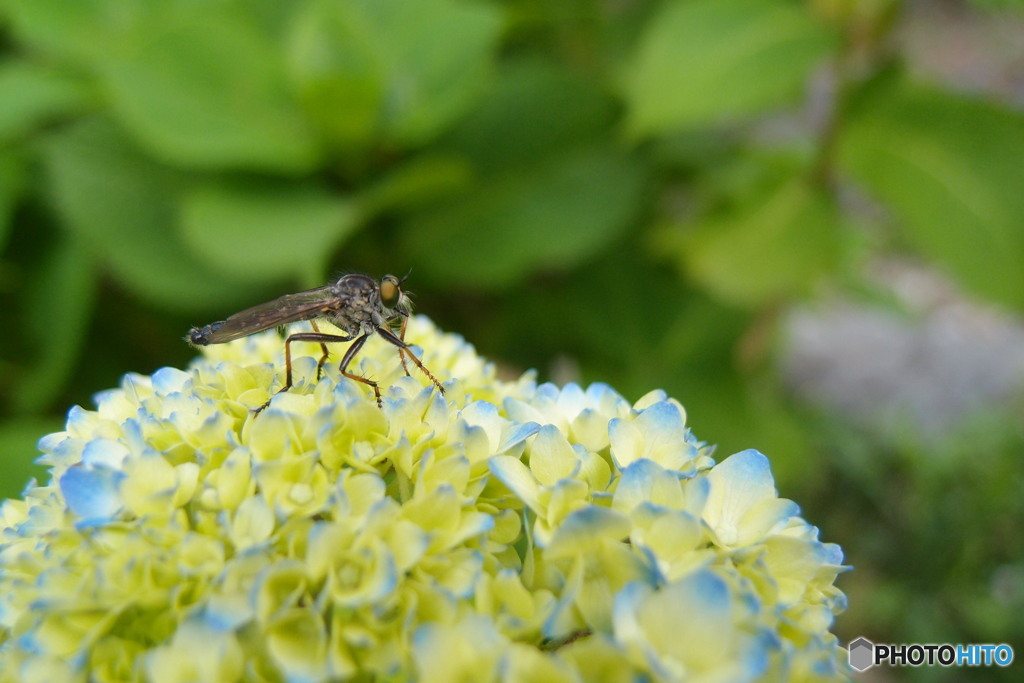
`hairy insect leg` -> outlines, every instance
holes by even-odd
[[[322,355],[318,362],[316,376],[317,381],[319,381],[322,375],[322,368],[328,359],[329,353],[328,349],[325,343],[321,342],[320,345],[322,351]],[[314,319],[310,323],[314,333],[320,334],[320,331]]]
[[[262,405],[253,411],[257,415],[267,408],[275,396],[290,389],[293,385],[290,344],[297,341],[314,342],[319,343],[325,352],[325,356],[321,359],[320,366],[326,356],[326,348],[325,343],[338,343],[351,341],[353,337],[349,336],[329,334],[315,332],[313,333],[298,333],[290,335],[285,341],[286,379],[284,386]],[[319,364],[318,366],[318,380],[319,378]],[[366,341],[365,336],[361,339]]]
[[[399,339],[405,344],[405,337],[408,320],[408,316],[403,316],[399,335]],[[402,368],[406,376],[411,376],[406,363],[405,355],[400,348],[399,353]]]
[[[368,385],[373,389],[378,407],[382,409],[383,405],[381,395],[378,384],[374,381],[364,377],[348,372],[347,368],[350,363],[369,337],[369,333],[365,333],[349,347],[344,355],[339,367],[340,372],[344,376]]]
[[[376,330],[386,341],[398,347],[400,357],[402,357],[404,366],[404,357],[406,354],[420,370],[427,376],[440,392],[443,396],[445,390],[440,383],[419,359],[412,352],[410,348],[402,339],[397,336],[390,330],[377,325]]]

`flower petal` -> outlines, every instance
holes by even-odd
[[[579,459],[562,432],[552,425],[544,425],[539,432],[529,448],[530,458],[529,463],[530,469],[541,485],[550,486],[565,478],[571,477],[579,471],[581,463]]]
[[[640,504],[651,503],[675,509],[682,509],[684,502],[683,494],[678,475],[667,470],[652,460],[642,459],[633,462],[623,470],[613,498],[613,508],[627,514]]]
[[[777,497],[768,459],[758,451],[750,449],[733,455],[716,465],[707,475],[710,491],[703,515],[722,543],[728,546],[736,544],[740,538],[741,521],[748,510],[762,501]]]
[[[491,472],[517,497],[530,508],[536,512],[541,513],[542,509],[539,499],[540,486],[536,478],[528,468],[517,458],[509,456],[496,456],[488,460],[488,466]]]
[[[119,493],[119,484],[125,477],[124,473],[103,467],[91,468],[81,466],[70,467],[60,478],[59,483],[61,491],[71,510],[86,525],[102,524],[113,520],[123,507],[123,502]]]
[[[607,508],[592,505],[575,511],[568,515],[556,529],[545,550],[545,558],[556,559],[585,553],[599,545],[604,541],[622,541],[628,536],[630,528],[629,519],[624,515]]]

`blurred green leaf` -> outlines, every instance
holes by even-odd
[[[370,185],[359,194],[359,202],[367,216],[387,210],[408,210],[418,208],[422,205],[466,190],[474,178],[470,164],[463,156],[441,153],[425,153],[410,158],[392,167],[376,182]]]
[[[65,238],[50,246],[46,262],[40,271],[33,273],[25,298],[24,315],[25,322],[24,333],[32,345],[32,360],[28,363],[17,388],[11,395],[11,404],[16,411],[24,413],[37,412],[46,408],[63,388],[80,353],[95,301],[96,280],[91,259],[81,245],[71,238]]]
[[[483,184],[469,196],[412,221],[406,232],[406,247],[414,253],[423,271],[441,281],[491,289],[510,285],[532,271],[547,268],[570,268],[603,249],[628,226],[638,208],[645,177],[644,167],[620,151],[602,146],[563,153],[541,166],[514,171]]]
[[[836,267],[840,254],[838,218],[829,201],[797,177],[749,197],[726,212],[699,222],[694,228],[682,227],[663,235],[663,243],[676,252],[691,278],[700,286],[725,302],[738,306],[755,307],[779,298],[806,293],[816,279]]]
[[[173,163],[204,168],[248,168],[290,173],[308,172],[319,160],[319,147],[290,92],[285,73],[282,50],[245,2],[223,3],[163,0],[140,3],[130,0],[35,0],[12,5],[13,30],[25,41],[73,63],[77,70],[96,73],[102,81],[116,116],[159,158]]]
[[[21,196],[25,191],[28,185],[24,160],[12,150],[0,149],[0,251],[4,248],[11,228],[14,211]]]
[[[813,469],[806,461],[808,432],[786,407],[782,396],[767,373],[740,368],[743,340],[751,334],[752,321],[747,311],[725,304],[703,291],[688,290],[677,284],[666,286],[671,300],[656,300],[653,309],[660,314],[647,324],[651,328],[648,350],[641,354],[633,354],[626,362],[633,364],[638,391],[655,386],[663,387],[671,395],[679,397],[686,407],[689,423],[699,438],[717,446],[716,457],[721,458],[746,448],[756,447],[771,458],[778,484],[795,478],[794,471]],[[633,301],[641,300],[642,288],[637,286]]]
[[[4,3],[0,8],[10,21],[11,30],[22,41],[38,52],[46,53],[51,57],[73,63],[95,57],[108,48],[118,25],[133,14],[133,5],[140,9],[143,3],[135,3],[131,0],[33,0]]]
[[[462,115],[483,91],[497,45],[501,18],[495,5],[454,2],[450,0],[351,0],[344,2],[309,0],[296,21],[291,41],[290,66],[310,115],[337,144],[365,146],[368,140],[382,139],[397,145],[423,144]]]
[[[540,163],[558,150],[570,148],[600,138],[607,139],[616,114],[616,103],[599,85],[569,72],[558,65],[532,58],[521,58],[503,65],[483,100],[441,141],[441,145],[472,158],[478,169],[485,174],[506,171],[509,167]]]
[[[1024,116],[998,105],[893,82],[877,89],[861,102],[845,125],[840,141],[839,160],[841,167],[866,186],[892,212],[906,241],[941,265],[975,293],[1018,307],[1024,306],[1024,197],[1021,187],[1021,165],[1024,158]]]
[[[231,182],[216,182],[201,186],[186,195],[182,205],[182,236],[196,257],[226,275],[242,280],[262,280],[295,276],[304,281],[321,281],[331,252],[359,226],[360,214],[350,199],[311,183],[303,184],[252,180],[247,182],[236,180]]]
[[[281,51],[240,3],[184,3],[164,3],[166,11],[152,11],[124,28],[111,48],[96,59],[99,72],[111,96],[114,113],[135,136],[160,159],[173,163],[201,168],[237,168],[301,174],[310,170],[320,161],[317,142],[289,92]]]
[[[689,2],[669,2],[654,16],[621,80],[629,110],[627,129],[634,135],[645,136],[687,126],[704,126],[739,117],[763,113],[764,109],[794,101],[816,65],[825,57],[834,41],[829,31],[815,20],[807,5],[777,0],[696,0]]]
[[[55,419],[29,418],[17,418],[0,422],[0,458],[3,464],[3,476],[0,480],[0,499],[18,497],[30,480],[34,478],[44,483],[47,479],[47,469],[33,463],[40,454],[37,445],[39,439],[49,433],[62,430],[62,421]]]
[[[360,16],[356,4],[308,0],[299,8],[289,36],[287,56],[289,70],[307,114],[344,155],[363,153],[377,142],[386,95],[386,76],[376,42],[380,39]]]
[[[88,97],[86,88],[77,80],[40,65],[28,62],[9,60],[0,65],[0,140],[9,140],[25,134],[54,116],[80,108]]]
[[[651,375],[661,384],[665,369],[654,352],[661,347],[667,319],[686,306],[689,293],[671,268],[651,264],[643,246],[628,232],[587,262],[585,267],[565,273],[554,273],[531,278],[505,293],[501,303],[489,312],[482,326],[489,345],[499,348],[504,358],[524,358],[544,370],[554,354],[571,355],[593,370],[592,379],[611,383],[621,391],[646,393],[652,386]]]
[[[99,120],[85,120],[47,140],[44,146],[44,158],[54,202],[67,227],[80,237],[80,241],[100,263],[106,265],[125,287],[136,294],[171,310],[195,311],[197,304],[213,309],[238,302],[251,288],[223,276],[195,260],[179,242],[175,231],[179,197],[185,185],[184,177],[174,171],[157,165],[139,154],[111,123]]]

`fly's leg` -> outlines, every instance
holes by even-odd
[[[403,316],[399,335],[399,339],[404,343],[405,336],[408,320],[408,316]],[[405,355],[400,348],[399,353],[401,364],[404,372],[406,376],[411,376],[406,363]]]
[[[290,335],[285,342],[286,372],[286,378],[285,385],[273,395],[275,396],[290,389],[293,385],[290,346],[291,342],[318,342],[324,350],[325,354],[320,362],[322,366],[326,356],[326,343],[338,343],[351,341],[353,336],[346,336],[314,332],[312,333],[298,333]],[[273,397],[253,411],[256,416],[268,407]],[[365,335],[361,340],[365,342]]]
[[[443,396],[444,388],[434,376],[416,356],[412,352],[409,346],[399,337],[394,334],[391,330],[378,325],[375,329],[384,339],[398,348],[400,356],[403,360],[403,366],[405,355],[427,376]]]
[[[321,342],[320,345],[322,351],[322,355],[318,362],[316,376],[317,381],[319,381],[322,375],[322,369],[328,358],[329,352],[325,343]],[[315,333],[320,334],[320,330],[317,326],[315,321],[310,321],[311,326]]]
[[[365,333],[349,347],[344,355],[339,368],[342,375],[354,380],[368,385],[373,389],[378,407],[383,408],[381,394],[377,383],[367,378],[348,372],[347,368],[350,363],[369,337],[369,333]]]

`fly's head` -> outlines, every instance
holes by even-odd
[[[392,275],[385,275],[379,285],[379,298],[382,309],[381,314],[385,320],[392,321],[400,317],[408,317],[411,312],[411,300],[401,287],[408,275],[400,279]]]

